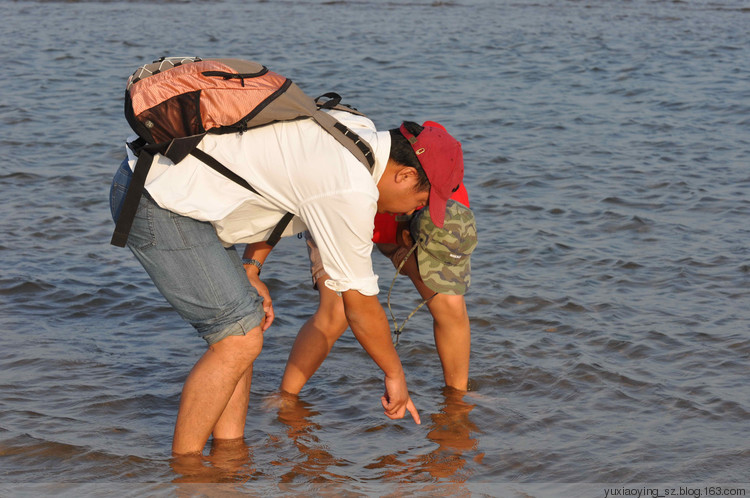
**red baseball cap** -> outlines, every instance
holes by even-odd
[[[463,178],[464,171],[463,156],[460,142],[451,136],[442,125],[432,121],[426,121],[423,125],[424,129],[416,137],[409,132],[402,123],[399,131],[410,143],[431,185],[429,200],[429,210],[430,218],[437,227],[442,228],[444,222],[446,203],[451,196],[459,187]]]

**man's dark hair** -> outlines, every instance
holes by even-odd
[[[416,169],[418,175],[418,179],[415,188],[418,191],[428,191],[431,187],[429,180],[418,159],[410,143],[403,135],[398,128],[390,130],[391,141],[390,158],[398,164]],[[412,121],[405,121],[404,125],[409,132],[416,137],[423,131],[424,127]]]

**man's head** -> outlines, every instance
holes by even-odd
[[[431,208],[427,207],[419,211],[412,217],[407,230],[399,234],[398,243],[401,249],[395,252],[402,254],[415,243],[416,247],[416,258],[420,278],[432,290],[441,294],[458,295],[465,294],[470,284],[470,257],[477,244],[476,222],[471,210],[462,204],[450,199],[446,204],[444,224],[442,228],[437,227],[429,214]]]
[[[398,214],[411,212],[417,208],[426,205],[429,198],[433,221],[442,228],[446,202],[458,187],[463,178],[463,157],[460,143],[456,140],[439,124],[432,122],[427,122],[422,126],[412,122],[405,122],[397,129],[390,130],[391,138],[391,150],[388,168],[383,182],[378,185],[381,195],[379,202],[379,210]],[[414,192],[410,192],[405,187],[410,187]]]

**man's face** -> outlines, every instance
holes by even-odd
[[[429,191],[418,191],[415,189],[418,179],[416,170],[406,167],[395,173],[385,174],[378,183],[379,197],[377,205],[379,213],[404,214],[410,214],[416,210],[426,205],[429,198]]]
[[[428,204],[429,192],[417,192],[412,190],[397,196],[383,198],[382,193],[378,203],[378,212],[382,213],[401,214],[410,214]]]

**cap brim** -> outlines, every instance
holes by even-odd
[[[418,247],[416,251],[421,280],[433,291],[441,294],[454,295],[464,295],[467,291],[470,284],[470,274],[471,270],[470,261],[470,257],[466,257],[456,265],[448,265],[436,259],[427,252]]]
[[[429,217],[438,228],[443,228],[444,224],[446,207],[448,198],[444,196],[434,188],[431,187],[429,201]]]

